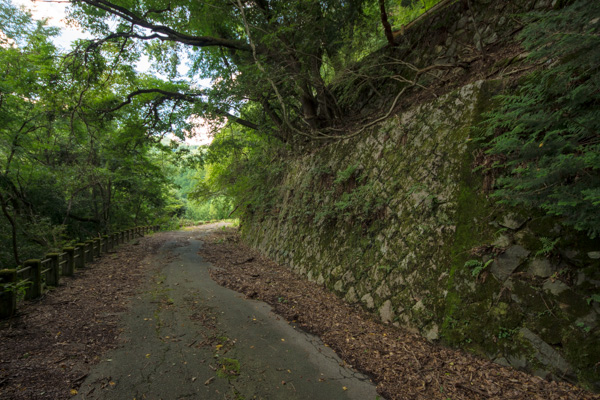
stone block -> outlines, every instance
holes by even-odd
[[[394,320],[395,314],[390,300],[386,300],[381,307],[380,306],[379,312],[382,322],[386,323],[390,323]]]
[[[538,277],[546,278],[551,276],[555,272],[555,268],[554,268],[549,260],[545,259],[536,259],[531,262],[528,271],[531,274]]]
[[[553,280],[549,279],[544,283],[543,288],[544,290],[549,292],[557,296],[569,289],[569,286],[563,282],[559,280]]]
[[[371,295],[370,294],[366,294],[361,298],[361,302],[363,302],[366,306],[366,307],[370,309],[374,308],[374,301]]]
[[[503,282],[521,265],[528,256],[531,253],[521,246],[516,245],[510,247],[494,261],[490,269],[493,275],[498,279]]]
[[[551,346],[545,342],[538,336],[527,328],[520,328],[520,334],[531,344],[535,351],[534,357],[543,365],[558,371],[563,376],[572,372],[572,367],[562,356],[562,355]]]

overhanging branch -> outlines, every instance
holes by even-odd
[[[105,0],[73,0],[73,4],[84,3],[90,6],[98,8],[123,19],[134,25],[153,31],[153,35],[140,35],[132,33],[128,33],[112,34],[116,37],[130,37],[144,40],[155,39],[166,41],[171,41],[193,46],[204,47],[208,47],[215,46],[244,51],[251,51],[250,47],[245,42],[214,37],[190,35],[173,29],[167,26],[153,23],[143,17],[137,15],[128,9]],[[152,10],[146,13],[146,17],[150,13],[156,13],[157,11]],[[160,10],[163,12],[168,10]]]
[[[136,96],[147,94],[157,94],[161,96],[156,100],[163,100],[167,99],[172,100],[180,100],[192,103],[199,103],[203,94],[199,93],[186,93],[174,92],[156,88],[150,89],[139,89],[129,94],[125,100],[118,105],[110,109],[103,111],[106,113],[114,112],[131,103]],[[218,108],[213,108],[212,111],[236,123],[254,130],[258,130],[260,127],[258,125]]]

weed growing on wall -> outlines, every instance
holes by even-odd
[[[369,179],[364,172],[359,169],[357,165],[351,165],[346,168],[338,171],[329,190],[325,192],[325,197],[330,200],[322,203],[318,208],[315,214],[315,223],[323,222],[328,220],[332,221],[339,218],[350,217],[357,221],[368,225],[368,222],[376,219],[378,215],[386,204],[386,200],[377,191],[374,185],[374,181]]]
[[[501,159],[491,168],[502,173],[496,183],[494,195],[501,203],[540,209],[549,215],[560,217],[563,224],[585,232],[592,238],[600,235],[600,125],[600,1],[577,1],[559,12],[554,11],[535,13],[521,35],[525,48],[531,51],[530,60],[540,65],[536,71],[525,78],[516,91],[500,97],[501,106],[486,118],[484,132],[488,156]]]

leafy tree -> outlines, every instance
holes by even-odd
[[[203,90],[197,88],[185,94],[170,92],[172,97],[183,96],[195,105],[195,112],[211,119],[229,119],[251,129],[258,129],[284,142],[288,142],[302,138],[326,138],[337,133],[334,129],[343,119],[339,99],[326,84],[326,78],[332,69],[346,66],[339,60],[344,58],[344,43],[373,26],[377,26],[377,20],[366,14],[368,10],[376,10],[377,2],[364,0],[335,1],[304,0],[295,2],[266,0],[248,1],[234,1],[212,0],[200,3],[183,0],[171,1],[77,0],[73,16],[104,38],[94,43],[124,43],[133,39],[151,55],[163,73],[173,76],[184,48],[192,66],[189,74],[195,79],[205,78],[213,80],[211,87]],[[117,27],[109,30],[111,18]]]
[[[182,99],[160,95],[162,91],[177,91],[186,89],[187,85],[175,82],[163,82],[154,77],[135,74],[131,65],[138,56],[125,45],[115,46],[108,44],[97,51],[81,51],[81,46],[68,55],[59,53],[50,40],[57,30],[32,21],[30,16],[2,0],[0,12],[0,23],[6,36],[0,50],[0,60],[4,67],[0,74],[0,237],[1,244],[0,261],[3,265],[18,264],[27,257],[39,257],[44,250],[62,245],[65,237],[82,238],[96,233],[156,220],[170,202],[169,183],[160,165],[177,156],[170,147],[161,145],[160,140],[168,133],[183,136],[190,110],[178,106]],[[141,91],[135,96],[126,97],[140,87],[153,86],[153,91]]]

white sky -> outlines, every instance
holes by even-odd
[[[30,10],[34,19],[47,19],[48,25],[58,27],[61,29],[61,34],[54,41],[55,44],[64,50],[70,49],[70,45],[75,39],[82,38],[90,38],[90,35],[77,28],[67,26],[65,19],[65,11],[69,3],[37,1],[29,0],[11,0],[14,5],[22,6]]]
[[[92,36],[78,28],[66,25],[66,9],[70,3],[66,2],[57,2],[38,0],[10,0],[15,6],[23,6],[31,11],[33,19],[47,19],[48,25],[57,27],[61,29],[61,34],[53,41],[56,45],[64,50],[68,50],[72,42],[77,39],[84,38],[91,38]],[[202,118],[197,117],[191,120],[196,124],[192,130],[193,137],[186,139],[186,144],[197,145],[201,145],[210,144],[213,138],[208,135],[208,130]],[[141,60],[136,66],[137,72],[147,72],[151,69],[149,59],[143,55]],[[183,76],[187,71],[187,66],[182,65],[179,71]]]

